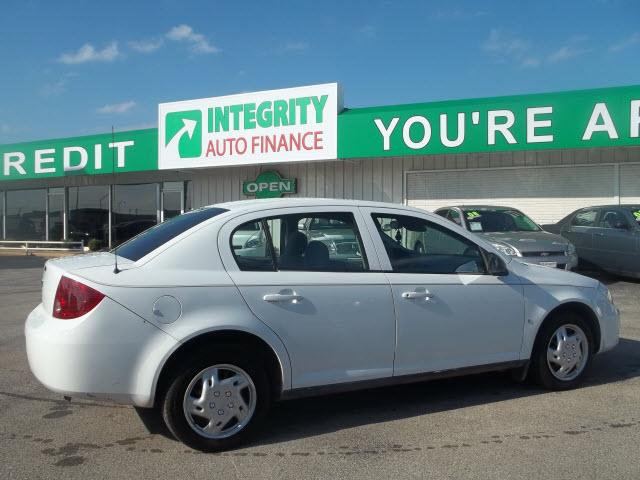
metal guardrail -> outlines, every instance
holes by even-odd
[[[30,250],[41,250],[64,251],[84,251],[84,241],[10,241],[0,240],[0,250],[23,250],[28,254]]]

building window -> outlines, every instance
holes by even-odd
[[[112,246],[116,246],[158,223],[159,201],[159,184],[152,184],[113,185]]]
[[[48,191],[48,210],[47,215],[48,236],[47,240],[52,241],[60,241],[64,240],[64,188],[50,188]]]
[[[74,241],[83,241],[85,246],[93,239],[97,240],[103,248],[109,245],[108,231],[109,219],[109,186],[87,186],[85,187],[68,187],[68,194],[69,215],[68,222],[68,239]]]
[[[6,192],[6,212],[5,219],[6,223],[5,228],[7,240],[39,240],[44,241],[46,238],[45,214],[46,210],[46,189],[40,189],[38,190],[18,190]]]
[[[0,191],[0,239],[5,239],[4,218],[5,220],[4,203],[4,191]]]

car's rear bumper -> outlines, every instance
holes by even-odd
[[[62,320],[54,318],[41,304],[33,310],[27,319],[25,327],[26,345],[29,364],[34,375],[46,388],[65,395],[95,397],[142,406],[152,406],[159,367],[177,344],[175,339],[107,297],[89,314],[73,320]]]

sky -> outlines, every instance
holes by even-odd
[[[72,0],[0,0],[0,144],[102,133],[157,126],[157,103],[338,81],[342,88],[346,108],[640,84],[640,0],[537,0],[533,1],[393,0],[253,1],[236,2],[209,0],[111,0],[107,2]]]

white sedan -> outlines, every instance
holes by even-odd
[[[31,371],[47,388],[65,395],[98,397],[158,410],[174,437],[199,450],[214,451],[233,447],[251,438],[275,400],[485,371],[512,370],[516,378],[532,377],[548,389],[567,389],[579,385],[594,354],[613,348],[618,342],[619,314],[606,287],[597,281],[577,274],[517,262],[497,251],[491,244],[434,214],[412,208],[381,203],[336,200],[292,198],[225,203],[192,211],[149,229],[112,252],[49,260],[44,267],[42,301],[26,320],[26,344]],[[340,253],[300,231],[310,223],[338,223],[355,245]],[[423,250],[414,251],[412,242],[417,235],[423,239]],[[247,231],[255,232],[260,241],[242,242]]]

